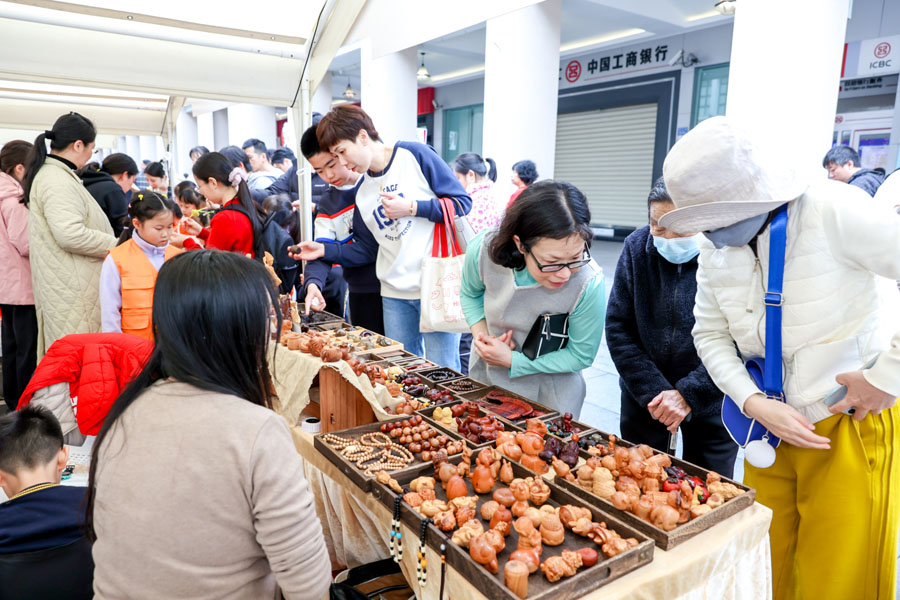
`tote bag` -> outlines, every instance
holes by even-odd
[[[420,322],[419,327],[421,332],[440,332],[463,333],[469,331],[460,300],[460,287],[465,256],[457,240],[457,233],[453,220],[454,212],[452,202],[446,198],[440,199],[443,210],[444,222],[435,224],[432,253],[423,259],[420,283]]]

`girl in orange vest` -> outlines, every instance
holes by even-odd
[[[119,239],[119,245],[108,254],[102,268],[100,282],[100,292],[102,332],[122,332],[153,340],[151,320],[154,288],[158,271],[164,262],[183,251],[170,245],[169,240],[173,230],[175,207],[173,202],[164,196],[145,189],[135,194],[128,211],[133,227],[125,229]]]

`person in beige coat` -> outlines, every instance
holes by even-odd
[[[93,544],[95,598],[157,599],[161,598],[220,599],[269,599],[277,597],[277,586],[288,600],[317,600],[326,597],[330,586],[331,566],[314,500],[286,420],[272,410],[272,389],[267,360],[271,313],[277,310],[276,293],[264,265],[238,254],[214,250],[200,250],[179,255],[164,263],[157,277],[152,314],[156,345],[147,365],[112,407],[94,444],[85,525]]]
[[[76,113],[70,113],[57,119],[52,128],[36,138],[32,155],[23,184],[29,215],[30,260],[38,330],[37,357],[39,361],[54,341],[68,334],[99,332],[101,325],[99,295],[99,279],[104,257],[117,244],[108,220],[98,204],[84,187],[75,170],[88,162],[93,151],[96,130],[90,120]],[[47,139],[50,143],[51,153],[46,152]]]

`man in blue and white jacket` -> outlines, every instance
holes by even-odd
[[[384,334],[380,286],[375,267],[378,246],[371,234],[364,226],[354,229],[355,200],[361,177],[342,166],[335,156],[320,148],[316,135],[316,129],[313,125],[303,133],[300,144],[301,152],[319,176],[329,184],[318,200],[316,212],[314,237],[317,242],[323,244],[348,245],[352,243],[359,252],[349,254],[349,263],[343,266],[343,276],[349,288],[350,321],[355,325]],[[318,259],[307,263],[304,273],[305,299],[307,309],[321,310],[325,305],[325,299],[322,294],[332,268],[332,262],[324,259]]]
[[[369,116],[357,106],[343,104],[325,115],[317,128],[319,144],[337,157],[345,167],[364,176],[356,193],[356,209],[354,213],[354,231],[364,228],[370,231],[378,245],[376,271],[380,281],[386,335],[402,343],[409,350],[444,366],[459,369],[459,334],[440,332],[423,333],[419,331],[420,303],[420,282],[422,259],[431,253],[435,223],[443,222],[443,211],[438,198],[450,198],[459,214],[469,214],[471,200],[450,169],[430,146],[414,142],[399,142],[392,146],[382,143]],[[321,258],[347,266],[349,255],[359,251],[355,244],[318,246],[314,243],[303,243],[303,260]]]

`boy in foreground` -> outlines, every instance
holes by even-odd
[[[69,544],[82,538],[83,509],[81,505],[85,488],[60,486],[61,475],[67,464],[69,451],[64,445],[60,424],[49,410],[36,406],[27,406],[0,418],[0,485],[9,500],[0,504],[0,554],[38,551]]]

